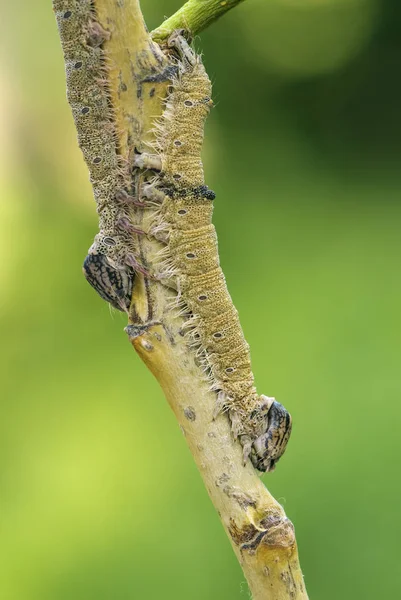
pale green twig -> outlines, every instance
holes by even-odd
[[[191,38],[204,29],[225,13],[239,4],[242,0],[189,0],[175,13],[165,21],[156,29],[151,32],[151,35],[154,40],[160,42],[169,37],[172,32],[177,29],[185,29]]]

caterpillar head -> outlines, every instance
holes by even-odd
[[[285,450],[291,433],[292,423],[291,416],[283,406],[274,399],[263,395],[260,397],[264,402],[261,413],[262,421],[264,432],[258,437],[253,442],[249,449],[249,457],[254,467],[260,471],[265,472],[273,471],[277,462],[283,454]]]
[[[115,308],[123,312],[128,312],[130,305],[135,274],[132,268],[125,265],[118,269],[109,259],[106,255],[99,252],[90,252],[85,259],[83,266],[83,272],[88,282],[104,300],[108,302]]]

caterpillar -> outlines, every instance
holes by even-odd
[[[78,142],[89,170],[99,217],[99,230],[83,264],[83,271],[86,278],[99,295],[117,309],[127,312],[130,305],[135,272],[141,269],[135,258],[132,233],[139,232],[130,225],[130,195],[127,186],[128,177],[118,153],[113,114],[107,87],[107,57],[102,46],[111,35],[97,20],[93,0],[53,0],[53,9],[55,13],[64,54],[67,86],[67,98],[73,114],[78,136]]]
[[[201,153],[205,120],[212,105],[211,84],[200,58],[191,48],[180,32],[175,32],[167,43],[177,54],[178,74],[172,81],[164,111],[155,128],[156,140],[152,152],[137,155],[134,162],[136,168],[153,172],[155,177],[142,187],[144,196],[160,203],[160,208],[156,211],[152,234],[165,243],[159,267],[163,283],[177,289],[177,304],[187,316],[186,322],[192,342],[198,349],[198,354],[210,374],[213,389],[217,394],[216,415],[221,411],[228,412],[234,437],[239,439],[243,447],[244,462],[249,457],[253,465],[260,471],[271,471],[284,451],[291,431],[291,417],[284,407],[272,398],[257,394],[251,367],[249,347],[244,338],[237,312],[230,297],[219,261],[216,231],[212,223],[214,193],[205,185]]]

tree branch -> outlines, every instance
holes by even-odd
[[[137,274],[126,332],[131,343],[143,361],[158,380],[185,436],[199,470],[249,584],[254,600],[306,600],[307,596],[299,564],[294,529],[281,507],[266,489],[249,461],[244,467],[241,445],[233,440],[228,419],[224,414],[213,420],[216,396],[197,361],[195,351],[188,346],[182,333],[183,318],[170,305],[176,293],[161,283]],[[168,60],[146,30],[137,0],[95,0],[94,4],[99,22],[112,35],[102,44],[107,57],[107,87],[116,127],[118,152],[129,165],[135,150],[141,152],[147,142],[152,141],[154,119],[163,111],[163,102],[171,74]],[[169,25],[158,29],[160,39],[182,23],[177,15],[187,15],[192,34],[197,32],[238,2],[234,1],[223,2],[191,0],[173,17],[167,21]],[[151,272],[161,246],[156,240],[140,237],[140,260]],[[133,223],[147,231],[153,218],[152,210],[137,207],[132,213]]]
[[[151,32],[152,37],[156,42],[161,42],[170,36],[173,31],[177,29],[182,29],[186,30],[191,38],[208,27],[211,23],[236,6],[244,0],[189,0],[175,13],[165,21],[156,29]]]
[[[211,417],[216,399],[195,362],[193,354],[186,346],[178,332],[179,319],[165,314],[163,324],[142,328],[128,325],[127,330],[130,341],[144,362],[158,380],[176,417],[204,481],[210,497],[220,517],[235,553],[242,567],[254,600],[308,600],[299,563],[293,524],[287,519],[283,509],[267,490],[249,462],[243,467],[242,448],[233,439],[228,420],[223,414],[214,421]]]

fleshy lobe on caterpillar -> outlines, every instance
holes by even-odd
[[[117,149],[114,120],[107,87],[107,58],[101,45],[111,36],[97,20],[94,4],[91,0],[53,0],[53,6],[56,16],[66,65],[67,97],[75,120],[79,144],[88,167],[99,216],[99,230],[85,260],[83,270],[88,281],[101,296],[119,310],[128,311],[134,278],[136,262],[134,258],[135,250],[129,225],[131,219],[129,197],[126,190],[128,177],[121,165]]]
[[[172,89],[167,98],[164,112],[156,127],[155,154],[142,154],[136,158],[135,165],[140,168],[156,170],[160,172],[151,186],[146,189],[146,195],[162,203],[157,213],[153,233],[166,243],[161,271],[168,274],[166,282],[178,290],[178,305],[191,314],[189,322],[192,341],[198,348],[204,363],[211,375],[212,387],[218,395],[217,413],[222,410],[228,412],[234,436],[239,438],[243,446],[245,460],[249,457],[255,467],[262,471],[273,470],[276,462],[283,453],[291,431],[291,417],[281,404],[269,397],[257,394],[251,367],[249,347],[244,338],[237,313],[227,289],[224,275],[220,267],[216,234],[212,219],[214,193],[205,186],[201,153],[204,123],[211,106],[211,85],[199,56],[195,55],[183,37],[174,33],[169,42],[179,53],[178,75],[172,82]]]

